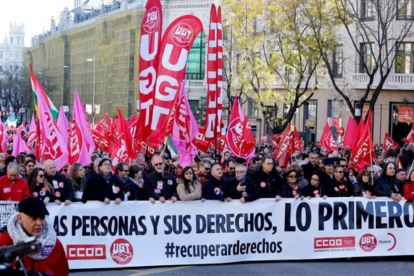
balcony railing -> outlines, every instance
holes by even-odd
[[[404,74],[390,73],[386,80],[383,89],[414,90],[414,74]],[[364,73],[359,73],[351,75],[351,81],[354,88],[359,89],[365,89],[369,81],[368,75]],[[374,88],[377,86],[380,80],[379,76],[375,76],[372,86]]]

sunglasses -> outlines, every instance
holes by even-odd
[[[162,163],[157,163],[153,165],[155,166],[161,166],[165,163],[160,162]]]
[[[211,170],[211,168],[208,168],[204,167],[205,170]]]
[[[44,174],[39,174],[38,177],[43,178],[44,178]]]

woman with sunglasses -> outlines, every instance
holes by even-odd
[[[197,200],[202,198],[202,187],[195,174],[192,167],[188,166],[183,169],[182,176],[181,178],[177,178],[177,192],[178,196],[181,201],[186,201]]]
[[[82,194],[86,186],[86,182],[85,171],[84,167],[79,163],[74,163],[70,168],[69,178],[69,182],[71,183],[73,190],[75,194],[74,200],[75,202],[79,202],[82,198]]]
[[[281,197],[284,198],[294,198],[298,199],[298,198],[303,196],[301,187],[300,189],[298,183],[298,175],[295,169],[289,169],[286,173],[285,183],[282,186],[281,193]]]
[[[321,198],[325,199],[329,197],[330,195],[330,191],[326,187],[326,185],[322,182],[322,178],[319,172],[313,172],[310,179],[310,184],[306,186],[303,190],[303,195],[307,197],[308,199],[313,198]]]
[[[53,185],[50,184],[45,177],[45,173],[43,169],[41,168],[34,168],[29,176],[29,180],[28,182],[30,191],[33,197],[38,199],[44,203],[44,204],[48,204],[50,201],[54,202],[54,189]]]

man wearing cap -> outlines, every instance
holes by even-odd
[[[41,248],[40,252],[35,252],[29,255],[23,256],[23,261],[24,265],[28,271],[43,273],[50,275],[69,275],[69,268],[68,263],[63,246],[57,238],[52,224],[44,219],[49,213],[44,204],[40,201],[32,197],[30,197],[23,200],[18,204],[19,212],[14,214],[10,218],[7,227],[2,228],[0,232],[0,247],[19,243],[31,237],[36,237],[37,242],[41,244]],[[17,262],[12,263],[15,266]]]
[[[7,172],[5,176],[0,177],[0,200],[20,201],[26,198],[31,196],[29,188],[27,182],[22,178],[20,178],[19,171],[19,165],[16,163],[10,163],[7,168]]]

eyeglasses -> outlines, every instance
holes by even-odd
[[[208,168],[204,167],[204,169],[208,171],[212,169],[209,167]]]
[[[106,166],[110,166],[112,164],[110,163],[103,163],[102,165]]]
[[[235,167],[230,167],[227,169],[231,170],[235,170]]]
[[[154,166],[162,166],[164,163],[161,162],[159,163],[154,164]]]
[[[43,178],[44,178],[44,174],[39,174],[38,177]]]
[[[290,175],[287,177],[292,178],[297,178],[297,176],[295,175]]]
[[[344,171],[335,171],[338,173],[344,173]]]

